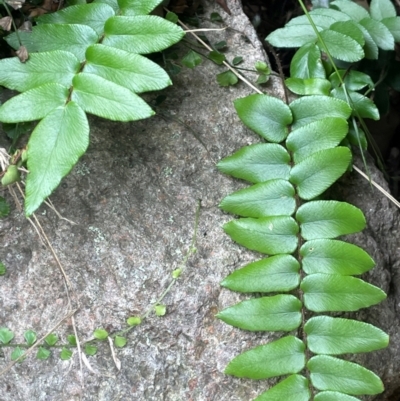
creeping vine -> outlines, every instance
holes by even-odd
[[[106,330],[102,328],[95,329],[92,336],[88,341],[81,344],[84,353],[89,356],[94,356],[97,352],[99,343],[108,339],[111,349],[125,347],[128,341],[127,336],[132,330],[143,322],[153,313],[160,317],[165,315],[167,311],[167,307],[162,303],[187,268],[188,260],[197,252],[196,245],[201,205],[201,200],[198,200],[196,210],[192,236],[190,244],[186,254],[178,267],[171,272],[171,279],[168,285],[147,308],[140,316],[131,316],[126,319],[127,327],[115,333],[110,333]],[[76,336],[72,334],[66,336],[67,343],[60,343],[60,339],[54,331],[66,318],[71,316],[77,311],[75,310],[66,315],[47,335],[40,339],[37,338],[37,334],[32,330],[25,330],[24,335],[25,343],[13,343],[14,333],[6,327],[0,327],[0,349],[8,347],[13,349],[10,356],[12,362],[7,367],[0,371],[0,376],[6,372],[17,362],[22,362],[34,348],[37,348],[36,359],[45,360],[51,356],[51,351],[56,349],[60,350],[59,356],[61,360],[69,360],[73,354],[73,349],[77,348],[78,340]],[[116,357],[114,360],[118,365],[119,362]],[[0,261],[0,276],[1,274],[1,263]]]

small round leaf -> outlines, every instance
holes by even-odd
[[[20,347],[16,347],[11,354],[11,360],[14,361],[19,358],[25,353]],[[19,362],[21,362],[26,358],[24,357],[20,359]]]
[[[166,306],[161,304],[154,306],[154,309],[157,316],[164,316],[166,313]]]
[[[121,348],[125,346],[127,342],[127,339],[124,337],[120,336],[116,336],[114,340],[115,346]]]
[[[70,350],[66,348],[63,348],[60,353],[60,359],[63,360],[69,360],[72,356],[73,352]]]
[[[33,345],[36,341],[37,337],[35,332],[31,330],[27,330],[24,334],[24,337],[26,341],[29,346]]]
[[[58,340],[58,336],[56,334],[52,333],[45,338],[45,342],[50,346],[54,346],[57,342]]]
[[[2,327],[1,329],[0,327],[0,343],[4,344],[8,344],[14,337],[14,333],[7,328],[6,327]]]
[[[37,350],[36,358],[40,360],[45,360],[49,358],[51,354],[51,352],[47,349],[43,347],[39,347],[38,352]]]
[[[134,317],[129,317],[127,320],[127,324],[130,326],[135,326],[141,324],[141,318],[137,316],[132,316]]]
[[[84,352],[88,355],[91,356],[95,355],[97,353],[98,347],[95,346],[89,343],[87,344],[85,344]]]
[[[175,279],[179,278],[182,272],[182,269],[178,268],[179,269],[175,269],[172,273],[172,277]]]
[[[77,344],[77,343],[75,335],[68,335],[67,338],[68,343],[73,346],[76,346]]]
[[[102,329],[96,329],[93,334],[94,338],[96,338],[98,340],[105,340],[108,336],[108,332],[106,330]]]

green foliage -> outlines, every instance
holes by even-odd
[[[136,317],[129,317],[127,320],[127,324],[130,326],[135,326],[141,324],[141,319],[142,318],[134,316]]]
[[[84,351],[87,355],[92,356],[96,354],[98,348],[95,346],[89,343],[85,345]]]
[[[22,361],[25,357],[21,358],[24,354],[24,351],[18,346],[12,351],[11,356],[11,360],[14,361],[18,358],[21,363]],[[20,358],[22,359],[19,359]]]
[[[243,61],[243,57],[239,56],[237,56],[233,58],[232,63],[234,65],[238,65]]]
[[[217,51],[213,50],[208,55],[209,59],[210,59],[217,64],[220,65],[225,61],[225,56],[221,53]]]
[[[196,52],[192,50],[191,50],[181,59],[181,63],[188,68],[194,68],[202,62],[202,59],[200,55]]]
[[[215,12],[214,12],[210,14],[210,20],[213,22],[223,22],[223,20],[219,13]]]
[[[72,346],[76,346],[77,344],[76,336],[74,335],[68,335],[67,338],[68,343]]]
[[[0,342],[3,344],[7,344],[14,338],[14,334],[7,328],[4,327],[0,328]]]
[[[370,13],[363,7],[351,1],[345,0],[336,0],[329,3],[331,8],[315,8],[309,12],[309,16],[301,16],[294,18],[287,23],[285,27],[272,32],[266,39],[275,47],[300,47],[306,44],[315,43],[323,52],[328,48],[331,56],[339,60],[350,62],[360,61],[364,58],[373,59],[378,59],[378,48],[385,50],[394,50],[394,44],[398,37],[400,22],[400,18],[396,16],[395,8],[390,0],[371,0]],[[319,33],[319,38],[308,18],[311,17],[314,26]]]
[[[224,230],[235,241],[248,248],[268,255],[233,272],[221,282],[222,287],[244,293],[263,293],[262,297],[246,299],[218,313],[219,318],[232,326],[251,331],[272,331],[291,332],[281,338],[238,355],[226,366],[226,373],[239,377],[258,379],[289,375],[276,385],[259,396],[256,401],[357,400],[352,395],[377,394],[383,391],[383,383],[374,373],[355,363],[340,359],[341,355],[380,350],[388,345],[388,335],[372,325],[352,319],[330,316],[325,313],[356,311],[381,302],[387,296],[382,290],[355,276],[372,269],[375,263],[361,247],[338,240],[340,236],[360,232],[366,224],[363,212],[349,203],[321,199],[324,192],[348,170],[351,162],[351,150],[342,142],[348,137],[350,142],[359,144],[366,137],[361,137],[358,130],[349,133],[347,120],[354,115],[378,119],[379,115],[373,102],[357,91],[374,86],[369,76],[360,72],[339,70],[328,74],[322,61],[321,49],[330,51],[334,42],[333,57],[350,61],[365,57],[363,50],[366,42],[362,25],[380,26],[386,18],[392,18],[392,10],[384,0],[380,6],[373,0],[371,4],[371,13],[355,22],[344,11],[360,7],[348,1],[338,0],[331,3],[336,9],[317,8],[310,13],[322,37],[321,44],[306,16],[296,18],[267,38],[272,44],[287,47],[301,46],[293,58],[290,69],[292,76],[285,81],[289,89],[302,96],[288,104],[267,95],[251,95],[234,102],[241,121],[268,142],[246,146],[219,162],[218,167],[224,173],[254,184],[225,197],[220,205],[222,209],[240,217],[225,224]],[[344,80],[348,92],[342,89]]]
[[[8,216],[9,212],[10,212],[10,208],[8,204],[4,198],[2,197],[0,197],[0,218],[2,218]]]
[[[127,342],[127,339],[125,337],[117,336],[116,336],[114,340],[115,346],[121,348],[125,346]]]
[[[0,261],[0,276],[5,275],[5,274],[7,270],[4,264]]]
[[[36,356],[36,358],[40,360],[45,360],[49,358],[51,354],[50,350],[47,349],[43,347],[39,347]]]
[[[58,340],[58,336],[56,334],[52,333],[45,338],[45,342],[50,346],[54,346],[57,342]]]
[[[60,354],[60,359],[63,360],[69,360],[72,356],[73,352],[70,350],[64,347],[61,351]]]
[[[230,86],[234,85],[238,83],[238,79],[237,76],[231,71],[230,70],[217,74],[217,81],[219,85],[223,87]]]
[[[293,60],[290,76],[286,81],[287,88],[299,95],[330,95],[346,101],[350,98],[354,116],[361,118],[379,119],[379,111],[384,115],[389,109],[389,95],[388,86],[398,90],[399,72],[399,64],[395,59],[394,49],[396,42],[400,41],[400,17],[396,16],[395,8],[390,0],[371,0],[370,12],[354,2],[346,0],[335,0],[323,5],[316,1],[316,7],[306,15],[297,17],[289,21],[286,26],[271,33],[266,39],[273,45],[279,47],[300,47]],[[326,54],[330,62],[340,64],[340,69],[320,60],[320,51]],[[365,95],[375,89],[376,105]],[[333,67],[335,71],[329,71]]]
[[[98,340],[105,340],[108,336],[108,332],[106,330],[102,329],[96,329],[94,332],[94,338]]]
[[[33,345],[36,341],[37,339],[36,334],[35,332],[31,330],[27,330],[24,334],[24,337],[28,346],[29,346]]]
[[[169,77],[159,66],[141,55],[160,51],[179,41],[183,36],[183,31],[173,23],[156,16],[148,15],[162,0],[116,0],[106,1],[98,0],[90,4],[82,4],[69,7],[57,12],[39,17],[31,33],[21,32],[7,36],[7,42],[16,49],[20,47],[19,38],[30,53],[29,61],[22,63],[16,58],[0,60],[0,84],[22,93],[0,106],[0,121],[4,123],[16,123],[41,120],[32,133],[28,144],[27,165],[29,172],[26,181],[25,213],[29,216],[59,184],[86,150],[89,142],[89,126],[86,113],[117,121],[131,121],[149,117],[155,113],[137,94],[147,91],[160,90],[171,84]],[[13,176],[4,185],[14,182],[17,171],[13,171]],[[10,165],[8,171],[16,168]]]
[[[157,316],[164,316],[166,313],[166,306],[162,304],[159,304],[154,306],[154,310]]]

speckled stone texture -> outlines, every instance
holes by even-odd
[[[89,339],[96,328],[103,327],[113,332],[126,328],[126,317],[144,313],[171,281],[171,272],[181,264],[191,242],[198,199],[202,201],[195,254],[190,257],[185,271],[165,299],[167,314],[161,318],[152,315],[129,334],[127,347],[116,351],[123,367],[117,370],[107,343],[100,345],[98,355],[88,358],[94,373],[84,367],[82,378],[76,352],[71,361],[61,361],[55,353],[48,361],[38,361],[32,356],[0,377],[0,401],[142,401],[250,401],[268,387],[268,381],[253,382],[225,376],[223,370],[229,360],[240,352],[279,336],[275,334],[249,333],[232,328],[214,318],[216,312],[243,297],[220,288],[219,283],[230,271],[260,257],[236,245],[223,232],[221,226],[231,218],[217,208],[222,197],[245,184],[219,174],[214,163],[244,145],[259,141],[258,137],[243,127],[233,109],[233,99],[252,93],[244,84],[226,88],[219,87],[214,76],[225,69],[208,61],[193,70],[184,70],[174,78],[174,86],[162,92],[168,97],[154,118],[134,123],[116,123],[91,117],[91,144],[87,152],[51,198],[59,213],[78,224],[74,225],[60,219],[47,207],[39,208],[37,216],[53,245],[71,282],[73,304],[80,306],[74,317],[81,342]],[[0,220],[0,258],[8,268],[7,274],[0,278],[0,326],[6,326],[16,333],[16,341],[22,342],[24,330],[32,329],[42,336],[63,317],[69,307],[61,273],[50,252],[41,242],[29,223],[15,207],[9,218]],[[383,376],[391,391],[397,387],[400,368],[399,339],[398,212],[354,172],[337,185],[338,196],[351,201],[362,208],[367,215],[368,228],[354,240],[370,250],[379,266],[368,276],[390,294],[387,301],[358,315],[386,330],[394,336],[389,349],[362,357],[363,362]],[[240,55],[246,61],[240,66],[251,68],[256,60],[266,60],[261,45],[238,0],[227,0],[232,16],[227,15],[214,1],[205,2],[206,15],[218,10],[227,25],[235,29],[206,34],[213,43],[226,39],[228,46],[227,59]],[[64,343],[73,330],[69,318],[55,331]],[[281,96],[279,81],[273,79],[267,89],[270,94]],[[0,370],[9,364],[11,350],[5,349],[0,361]],[[381,183],[382,178],[371,165],[372,176]],[[157,93],[146,96],[149,101],[157,97]],[[204,27],[216,27],[205,22]],[[12,198],[3,190],[10,202]]]

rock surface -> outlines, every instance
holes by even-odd
[[[146,400],[181,401],[243,401],[252,399],[268,387],[268,381],[252,382],[225,376],[223,370],[229,360],[240,352],[277,336],[244,332],[227,326],[213,317],[217,311],[235,302],[241,296],[222,289],[218,283],[230,272],[259,256],[232,243],[220,226],[231,218],[217,208],[223,196],[244,185],[217,172],[215,162],[242,146],[260,140],[241,125],[233,107],[233,100],[253,92],[245,84],[224,88],[218,86],[215,76],[225,69],[208,61],[193,70],[184,70],[174,78],[174,86],[162,92],[168,97],[159,107],[157,117],[134,123],[116,123],[91,117],[91,144],[86,154],[51,198],[60,214],[78,224],[72,224],[59,218],[46,206],[37,211],[37,218],[49,237],[71,283],[72,307],[79,306],[74,319],[80,342],[88,341],[96,328],[103,327],[112,332],[126,329],[126,317],[145,314],[171,281],[171,272],[182,264],[192,242],[198,199],[201,204],[195,254],[190,256],[182,275],[164,299],[168,311],[164,317],[149,316],[144,322],[129,333],[127,347],[115,351],[123,367],[118,371],[107,342],[100,344],[98,354],[88,358],[93,372],[83,365],[82,376],[77,354],[69,361],[61,361],[55,351],[48,361],[38,361],[32,355],[0,377],[0,401]],[[23,332],[30,328],[43,337],[70,309],[61,272],[51,253],[40,240],[32,226],[15,207],[9,218],[0,220],[0,259],[8,268],[7,274],[0,278],[0,324],[16,332],[16,342],[23,342]],[[375,400],[385,400],[399,385],[400,360],[399,307],[400,298],[399,251],[399,215],[386,199],[354,172],[339,183],[335,191],[341,197],[357,205],[367,214],[368,228],[353,240],[368,249],[377,262],[377,267],[368,278],[389,293],[388,301],[360,313],[360,317],[388,331],[393,336],[389,349],[363,356],[361,360],[385,379],[389,391]],[[243,68],[252,68],[255,61],[265,60],[265,55],[254,31],[237,0],[227,0],[231,17],[213,2],[205,2],[206,15],[218,10],[226,24],[236,30],[206,33],[212,43],[226,39],[228,46],[227,59],[240,55],[244,58]],[[73,334],[72,320],[67,318],[55,331],[65,344],[67,334]],[[268,88],[269,93],[281,96],[280,82],[273,79]],[[0,360],[0,371],[8,365],[11,351],[6,348]],[[382,176],[371,166],[372,177],[382,184]],[[205,22],[204,27],[216,27]]]

